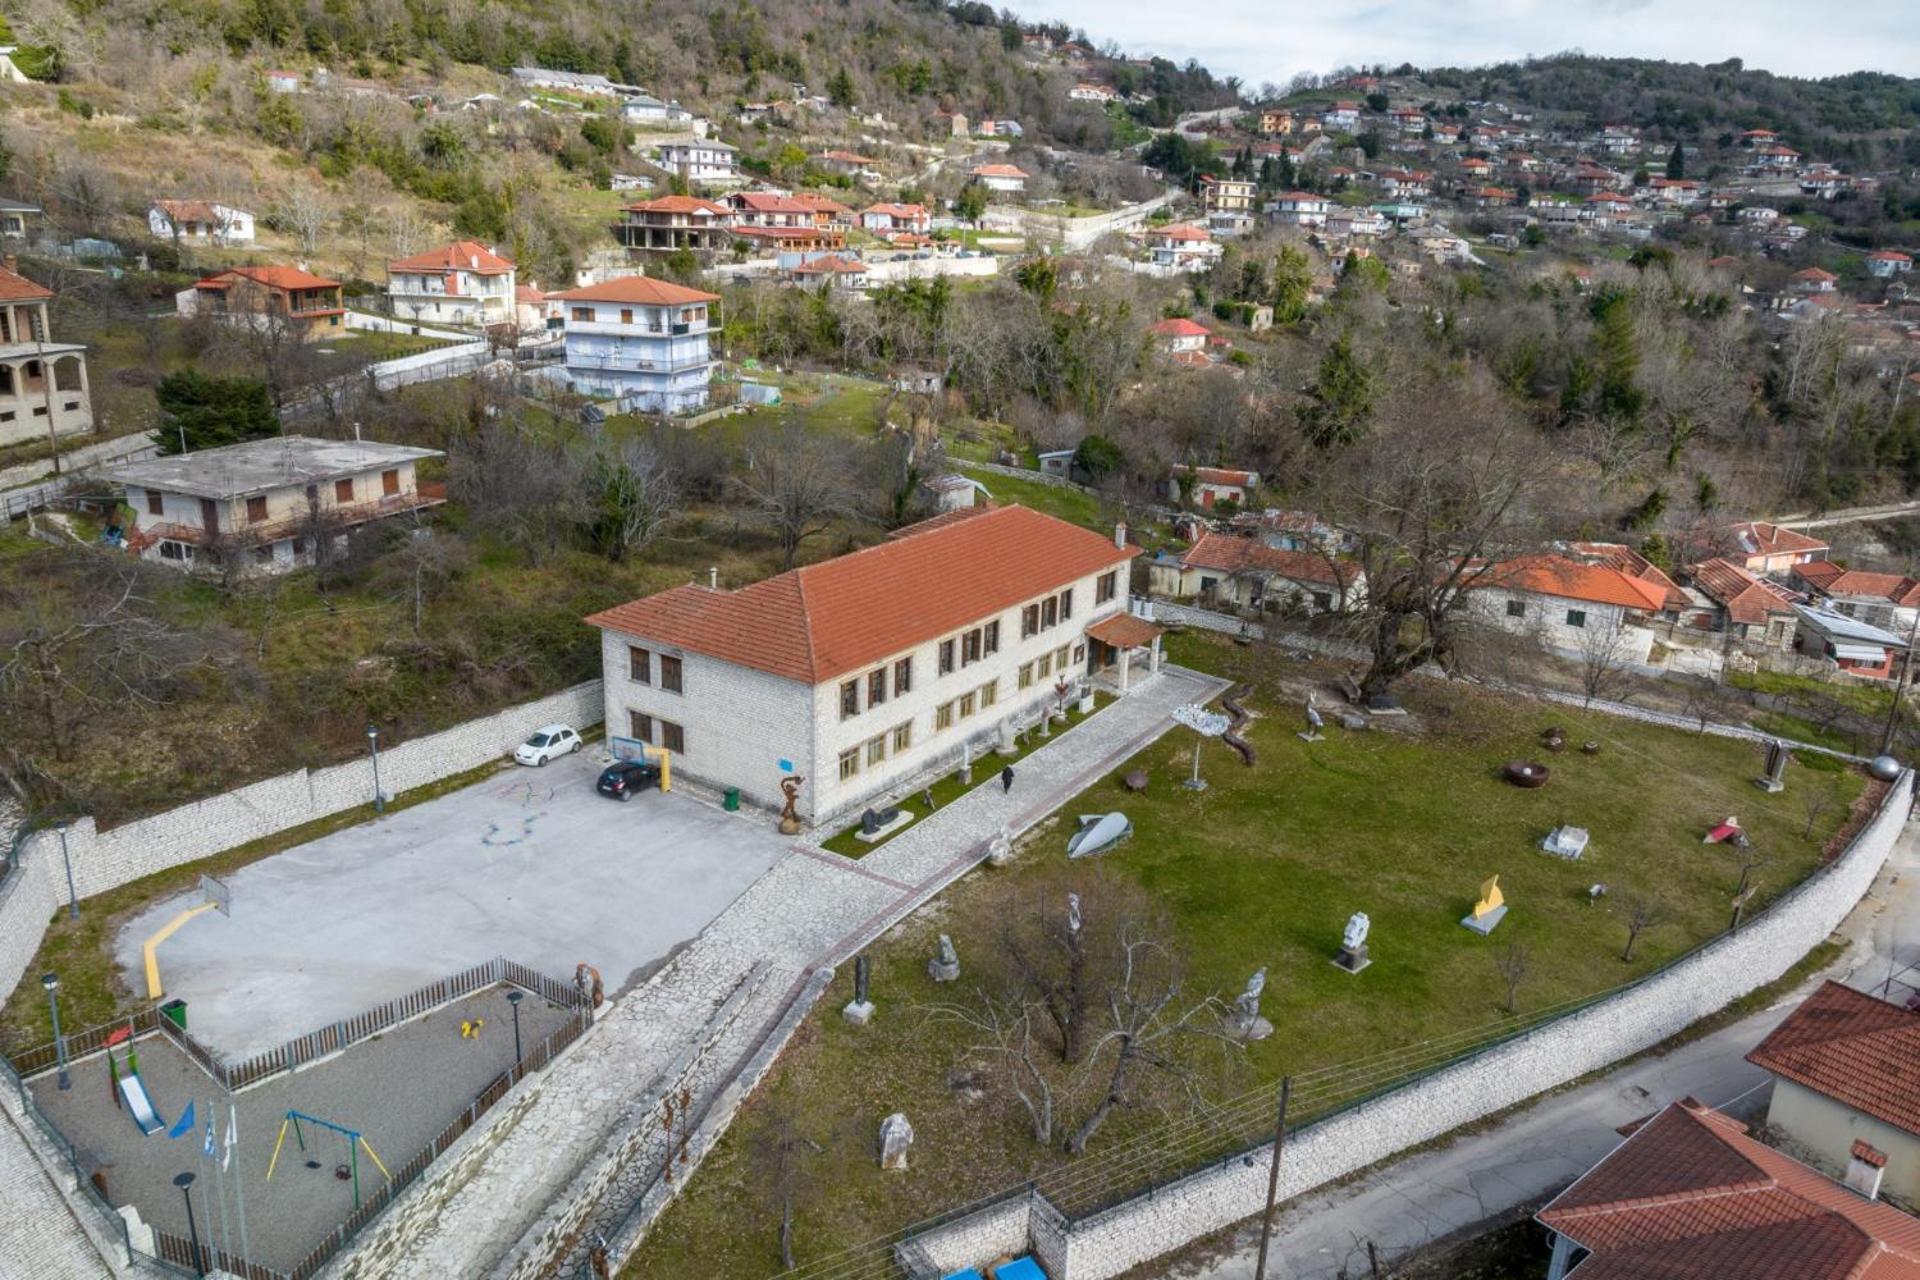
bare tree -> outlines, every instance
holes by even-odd
[[[295,238],[303,255],[310,256],[316,252],[321,238],[337,219],[337,210],[332,200],[321,189],[305,183],[289,183],[282,192],[274,208],[274,221]]]
[[[1495,963],[1505,987],[1505,1011],[1510,1015],[1515,1014],[1517,990],[1529,975],[1529,956],[1523,944],[1513,941],[1497,954]]]
[[[785,568],[792,569],[800,545],[830,528],[836,520],[857,515],[858,503],[847,450],[837,442],[807,430],[803,424],[790,418],[768,434],[760,445],[749,452],[747,473],[735,478],[736,485],[779,539]]]
[[[1627,626],[1614,616],[1594,616],[1582,631],[1579,643],[1580,679],[1585,698],[1584,707],[1596,700],[1624,701],[1631,688],[1629,635]]]
[[[1623,902],[1624,920],[1628,933],[1621,958],[1623,962],[1630,962],[1637,939],[1644,930],[1660,922],[1661,916],[1658,904],[1651,898],[1643,894],[1635,894],[1627,897]]]
[[[824,1147],[803,1131],[797,1110],[784,1095],[775,1094],[768,1104],[764,1124],[751,1136],[748,1145],[752,1163],[765,1192],[780,1208],[779,1242],[782,1270],[792,1270],[795,1265],[793,1248],[795,1207],[817,1187],[812,1158],[824,1153]]]
[[[414,636],[422,635],[425,607],[432,597],[458,577],[470,561],[465,545],[453,536],[435,528],[415,512],[411,521],[395,527],[396,536],[382,566],[408,602]]]
[[[1041,1061],[1045,1050],[1036,1043],[1035,1020],[1041,1005],[1017,987],[992,989],[983,984],[976,987],[971,1000],[929,1006],[926,1011],[931,1020],[955,1023],[967,1029],[976,1038],[964,1049],[968,1055],[984,1055],[991,1059],[1004,1083],[1024,1111],[1034,1140],[1042,1145],[1051,1143],[1055,1118],[1055,1085]]]
[[[590,446],[582,463],[587,491],[585,499],[590,514],[586,533],[595,550],[617,564],[651,544],[680,509],[681,495],[679,482],[651,441],[631,438],[616,440],[602,436]]]
[[[1802,838],[1813,841],[1815,829],[1822,816],[1839,802],[1837,780],[1829,775],[1820,783],[1809,782],[1803,789],[1802,796],[1803,812],[1806,820]]]

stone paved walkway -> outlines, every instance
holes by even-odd
[[[486,1275],[514,1250],[542,1212],[599,1152],[651,1118],[635,1115],[633,1107],[684,1046],[697,1037],[756,962],[772,965],[773,975],[755,989],[696,1077],[695,1094],[709,1098],[779,1018],[810,971],[840,962],[979,862],[992,836],[1004,827],[1023,832],[1170,727],[1169,711],[1181,703],[1211,698],[1226,682],[1173,667],[1021,761],[1012,792],[981,785],[856,863],[805,844],[770,870],[650,982],[628,994],[575,1049],[546,1073],[535,1098],[481,1169],[449,1196],[425,1229],[378,1274],[411,1278]],[[634,1188],[619,1187],[594,1218],[603,1228],[623,1213]],[[650,1143],[634,1165],[658,1168],[659,1143]]]
[[[92,1280],[113,1275],[74,1218],[71,1208],[45,1172],[17,1125],[21,1123],[7,1106],[0,1106],[0,1223],[0,1280]]]

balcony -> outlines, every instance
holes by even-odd
[[[710,355],[672,359],[651,359],[617,355],[605,355],[569,352],[563,361],[568,368],[587,369],[614,372],[633,372],[671,374],[711,367],[715,362]]]
[[[439,505],[445,502],[445,486],[434,482],[421,482],[417,492],[383,496],[373,501],[324,507],[315,515],[304,512],[292,518],[254,523],[241,522],[210,536],[203,527],[163,521],[137,527],[138,546],[143,547],[164,539],[202,547],[221,542],[237,547],[273,542],[324,529],[336,532],[377,519]]]

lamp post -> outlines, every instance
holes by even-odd
[[[71,864],[67,838],[67,821],[61,820],[55,824],[59,836],[69,893],[69,901],[70,917],[76,919],[79,914],[77,907],[77,897]]]
[[[519,1006],[525,994],[517,988],[509,991],[506,997],[512,1011],[514,1029],[515,1063],[516,1067],[520,1065],[522,1057],[520,1022],[518,1012]]]
[[[369,723],[366,730],[372,763],[374,790],[374,803],[376,814],[384,814],[384,801],[379,782],[378,751],[377,745],[378,729],[374,724]]]
[[[192,1205],[190,1189],[196,1175],[190,1171],[183,1171],[173,1179],[173,1183],[182,1190],[186,1208],[195,1272],[197,1276],[204,1278],[207,1274],[197,1231],[197,1225]]]
[[[43,974],[41,982],[48,995],[58,1068],[58,1088],[62,1091],[70,1090],[71,1084],[65,1041],[61,1031],[58,1012],[57,993],[59,982],[56,974],[50,972]]]

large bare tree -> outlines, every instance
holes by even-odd
[[[791,569],[801,545],[829,529],[835,521],[858,515],[858,492],[852,476],[852,459],[845,443],[807,429],[803,423],[788,418],[749,449],[746,472],[735,477],[736,486],[776,536],[782,550],[784,568]]]

